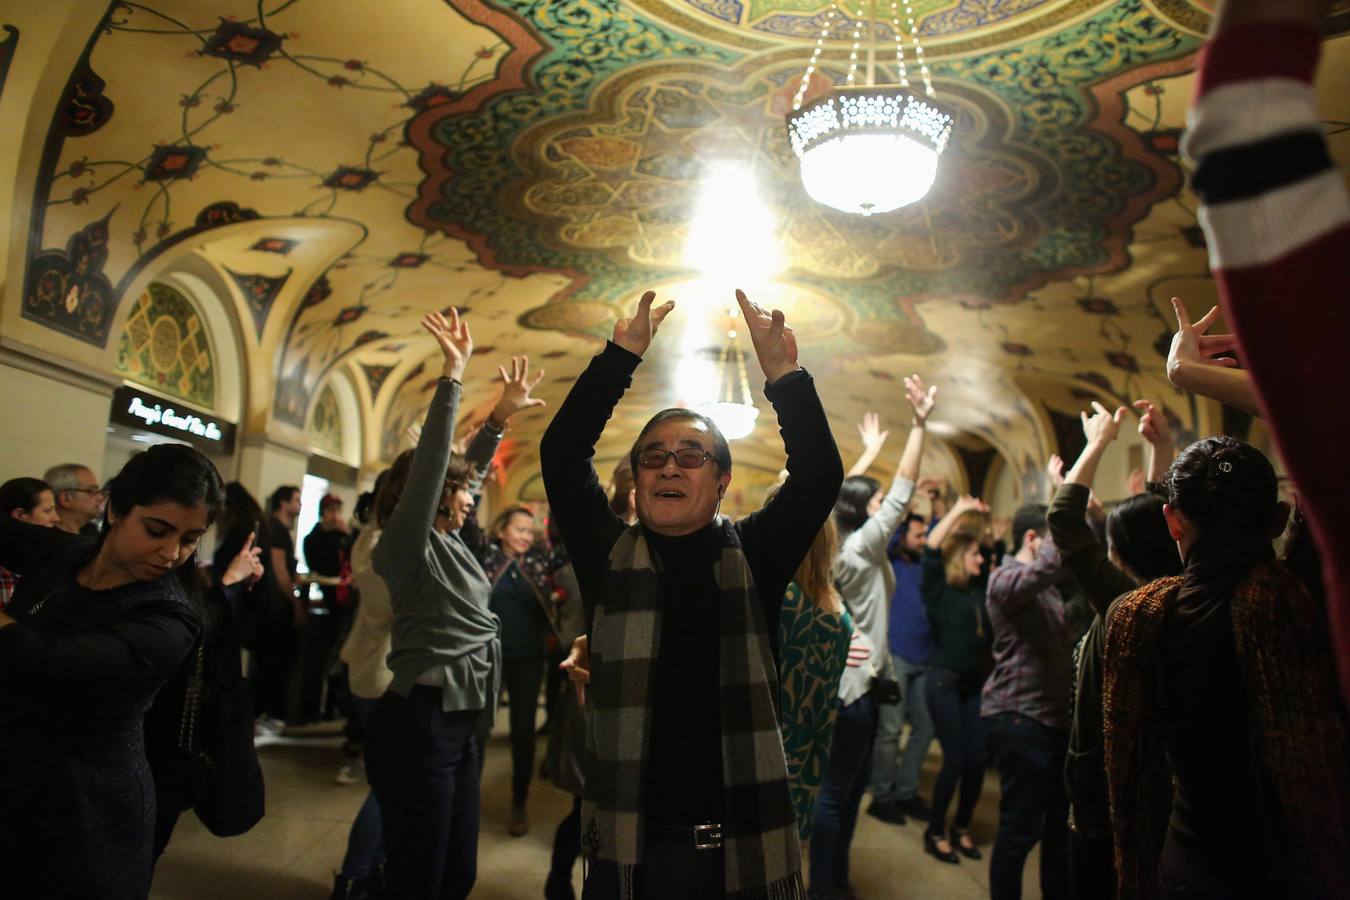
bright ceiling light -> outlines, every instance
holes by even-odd
[[[876,11],[882,0],[870,0],[866,15],[861,0],[853,24],[853,41],[846,84],[809,103],[803,103],[812,77],[817,71],[824,44],[837,18],[842,18],[837,1],[831,5],[786,121],[790,145],[801,162],[801,179],[808,194],[817,202],[845,212],[867,216],[891,211],[923,199],[935,181],[939,158],[946,148],[955,121],[953,115],[935,102],[931,76],[919,39],[917,19],[909,2],[904,4],[916,61],[924,87],[923,97],[910,89],[898,0],[891,0],[890,7],[898,84],[876,85],[875,47],[867,47],[866,88],[856,84],[865,29],[871,46],[877,33]]]
[[[758,408],[748,403],[726,402],[716,402],[700,406],[697,410],[712,419],[728,441],[744,438],[753,432],[759,412]]]
[[[747,287],[769,278],[785,269],[785,262],[776,237],[776,223],[773,213],[760,195],[755,175],[749,167],[734,163],[711,163],[702,182],[684,252],[684,262],[706,276],[731,285]]]

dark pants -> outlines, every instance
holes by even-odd
[[[383,826],[380,808],[375,792],[370,790],[353,823],[349,835],[348,846],[340,873],[353,879],[370,878],[384,860]],[[355,716],[360,722],[363,730],[368,727],[379,701],[350,695]]]
[[[442,712],[442,688],[417,685],[407,699],[389,691],[380,700],[371,719],[367,756],[368,774],[382,813],[386,858],[385,881],[387,894],[400,900],[460,900],[467,897],[475,882],[479,824],[479,790],[476,743],[472,735],[480,710]]]
[[[829,757],[814,808],[810,852],[810,896],[829,898],[835,889],[849,887],[849,855],[863,793],[867,784],[877,721],[877,706],[870,694],[864,696],[838,710]]]
[[[301,723],[317,721],[325,717],[321,706],[324,696],[329,660],[339,636],[340,623],[330,610],[321,608],[310,610],[300,630],[298,661],[296,667],[296,701],[288,721]]]
[[[984,735],[979,713],[981,687],[979,680],[950,670],[935,669],[929,672],[926,689],[929,710],[943,755],[943,762],[934,786],[931,818],[926,832],[938,836],[946,836],[946,814],[959,782],[960,795],[953,825],[960,830],[968,829],[981,793],[985,768],[985,752]]]
[[[555,833],[549,874],[545,887],[546,900],[569,898],[573,897],[572,882],[572,874],[575,863],[581,852],[581,828],[580,824],[582,796],[576,795],[570,812],[559,824]]]
[[[643,847],[641,864],[637,868],[634,881],[634,900],[723,900],[725,894],[724,849],[698,850],[692,847],[648,840]],[[596,861],[590,865],[583,891],[583,900],[617,900],[621,895],[619,869],[612,862]]]
[[[1000,776],[1001,794],[998,829],[990,864],[990,900],[1021,900],[1024,863],[1032,848],[1040,841],[1040,880],[1043,900],[1066,900],[1069,896],[1068,834],[1068,804],[1063,775],[1069,736],[1065,730],[1053,729],[1023,714],[1007,712],[988,717],[984,722],[993,758]]]
[[[1072,888],[1075,900],[1113,900],[1116,894],[1117,880],[1114,865],[1114,844],[1111,836],[1089,837],[1071,831],[1069,840]]]
[[[296,630],[291,607],[287,604],[284,609],[270,609],[261,624],[256,646],[251,653],[248,680],[252,689],[255,713],[284,720],[290,711],[288,701],[291,671],[295,663],[296,643]],[[278,599],[275,603],[284,603]]]
[[[512,756],[512,797],[514,805],[525,806],[535,763],[536,747],[536,718],[544,670],[544,659],[506,660],[503,665],[503,682],[509,697],[509,725]]]

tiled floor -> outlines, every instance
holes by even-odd
[[[318,736],[260,749],[268,788],[266,817],[249,833],[229,840],[212,837],[190,813],[183,818],[156,874],[152,900],[323,900],[332,888],[332,876],[344,856],[349,826],[365,794],[365,785],[341,786],[333,779],[342,761],[335,738]],[[890,826],[862,814],[852,853],[852,883],[862,900],[921,898],[934,900],[973,900],[987,896],[989,844],[993,838],[998,799],[997,778],[990,772],[974,825],[974,835],[985,852],[985,861],[943,866],[922,853],[920,825]],[[497,731],[489,746],[484,776],[484,818],[480,845],[478,881],[472,896],[489,900],[536,900],[541,897],[554,828],[570,806],[570,798],[546,782],[535,781],[530,800],[531,832],[521,839],[506,835],[510,772],[509,751],[504,733]],[[1024,897],[1033,900],[1040,897],[1034,854],[1027,867]],[[936,744],[925,771],[923,790],[927,796],[938,761]],[[580,894],[580,866],[574,874]]]

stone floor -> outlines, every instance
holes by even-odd
[[[342,762],[337,739],[320,727],[315,734],[259,748],[267,783],[267,815],[250,833],[221,840],[210,835],[190,813],[183,818],[157,870],[152,900],[323,900],[331,890],[333,873],[341,864],[351,821],[365,796],[365,785],[341,786],[333,779]],[[984,861],[945,866],[922,853],[920,825],[892,826],[862,814],[853,846],[851,881],[862,899],[927,898],[934,900],[973,900],[987,896],[989,846],[995,831],[998,796],[997,777],[990,771],[972,829],[985,854]],[[554,828],[570,807],[570,798],[547,782],[535,781],[530,802],[531,831],[523,838],[512,838],[505,833],[509,801],[510,761],[505,732],[497,730],[490,742],[484,775],[484,816],[480,844],[478,881],[472,896],[486,900],[535,900],[542,896]],[[1026,869],[1024,897],[1033,900],[1040,897],[1034,854]],[[935,744],[924,771],[923,792],[927,797],[940,758]],[[574,874],[580,895],[580,865]]]

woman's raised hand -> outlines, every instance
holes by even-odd
[[[889,436],[889,431],[883,431],[880,426],[879,418],[875,412],[866,412],[864,416],[862,422],[858,427],[860,438],[866,451],[873,454],[873,458],[881,450]]]
[[[954,518],[966,512],[972,511],[986,514],[990,512],[990,507],[978,498],[970,495],[962,495],[955,502],[950,510],[949,515]]]
[[[1147,442],[1155,447],[1165,447],[1169,448],[1174,444],[1169,423],[1164,413],[1155,406],[1149,399],[1134,400],[1133,407],[1140,412],[1140,421],[1138,427],[1138,432]]]
[[[1214,324],[1219,314],[1219,306],[1213,307],[1199,320],[1193,324],[1181,298],[1173,297],[1171,303],[1178,321],[1178,330],[1173,336],[1167,360],[1167,371],[1169,379],[1185,390],[1183,369],[1188,365],[1208,365],[1232,368],[1238,366],[1238,361],[1231,357],[1216,355],[1235,351],[1237,347],[1236,336],[1231,334],[1206,335],[1207,330]],[[1180,374],[1183,383],[1177,383]]]
[[[461,319],[457,309],[451,308],[449,320],[439,312],[430,313],[423,318],[422,327],[435,338],[444,356],[443,376],[461,382],[464,371],[473,349],[473,341],[466,322]]]
[[[797,343],[792,329],[786,326],[783,313],[776,309],[769,312],[749,300],[742,290],[737,289],[735,295],[764,375],[769,383],[773,383],[783,376],[799,368]]]
[[[545,372],[541,369],[533,378],[529,378],[529,362],[527,356],[513,356],[511,360],[511,368],[509,372],[504,366],[499,366],[499,374],[503,384],[502,394],[489,418],[498,426],[504,426],[511,415],[525,409],[544,406],[547,401],[529,396],[531,392],[543,378]]]
[[[904,378],[906,398],[913,410],[915,427],[922,427],[935,406],[936,385],[925,388],[923,380],[919,375],[915,374]]]
[[[1096,400],[1091,403],[1094,411],[1090,417],[1086,411],[1080,413],[1083,431],[1088,444],[1108,444],[1116,439],[1122,421],[1127,412],[1127,407],[1120,406],[1113,412],[1108,410]]]
[[[674,301],[668,301],[653,309],[652,304],[656,296],[654,291],[647,291],[641,296],[635,316],[618,319],[615,325],[612,342],[639,357],[643,356],[650,345],[662,321],[675,307]]]

